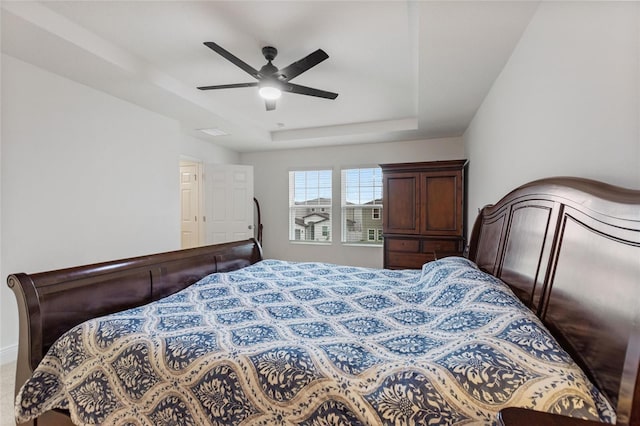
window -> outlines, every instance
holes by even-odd
[[[310,170],[306,171],[289,171],[289,210],[290,214],[289,221],[289,236],[290,241],[331,242],[331,234],[332,176],[332,170]]]
[[[378,167],[366,168],[346,169],[342,170],[342,242],[349,243],[358,243],[378,245],[382,245],[382,170]]]
[[[382,234],[383,236],[382,230],[380,229],[368,229],[368,241],[370,241],[381,242],[383,239]]]

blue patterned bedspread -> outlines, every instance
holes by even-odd
[[[89,321],[70,330],[56,342],[16,398],[16,418],[20,423],[56,407],[69,409],[75,424],[162,425],[383,425],[495,424],[497,411],[506,406],[520,406],[613,423],[615,415],[611,407],[529,310],[498,280],[478,270],[469,260],[449,258],[426,264],[421,271],[396,271],[313,263],[293,263],[269,259],[235,272],[214,274],[180,292],[152,304]]]

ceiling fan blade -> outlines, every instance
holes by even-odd
[[[293,93],[298,94],[312,96],[329,99],[333,99],[337,98],[338,94],[336,93],[321,90],[305,86],[303,86],[287,82],[282,83],[282,90]]]
[[[280,75],[284,81],[288,81],[292,79],[323,61],[329,57],[328,54],[321,49],[319,49],[304,58],[297,61],[282,69],[278,71],[278,75]]]
[[[265,102],[266,110],[269,111],[275,110],[276,106],[276,100],[265,100]]]
[[[221,85],[205,86],[198,87],[196,88],[202,90],[223,89],[235,88],[250,87],[254,87],[258,86],[258,82],[254,82],[250,83],[246,83],[228,84]]]
[[[204,46],[205,45],[231,62],[255,78],[259,80],[259,75],[258,71],[220,46],[213,42],[204,42]]]

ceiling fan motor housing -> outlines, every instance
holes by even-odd
[[[276,57],[278,52],[276,48],[271,46],[266,46],[262,48],[262,53],[265,58],[269,61],[272,61]]]
[[[261,68],[259,72],[260,76],[263,78],[267,78],[275,74],[278,70],[277,66],[276,68],[270,61],[262,67]]]

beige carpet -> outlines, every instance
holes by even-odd
[[[15,377],[15,362],[0,365],[0,426],[15,426],[15,423],[13,413],[13,401]]]

